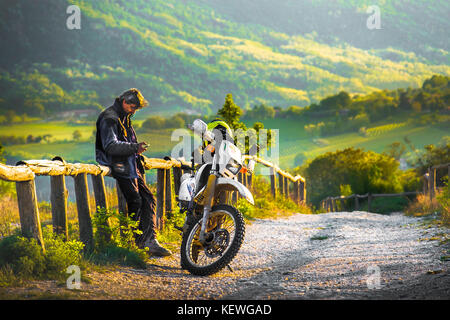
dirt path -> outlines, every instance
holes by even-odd
[[[86,275],[90,280],[88,284],[83,282],[80,290],[68,290],[63,283],[51,281],[34,282],[27,287],[3,289],[1,297],[30,298],[43,296],[82,299],[252,299],[450,299],[450,262],[443,258],[449,255],[449,242],[443,244],[439,242],[448,236],[448,229],[433,227],[423,223],[423,219],[406,217],[398,213],[390,216],[361,212],[340,212],[316,215],[295,215],[284,219],[255,221],[247,227],[245,242],[232,265],[234,272],[225,269],[213,276],[207,277],[193,276],[179,267],[179,252],[169,258],[153,259],[146,270],[123,268],[113,271]]]

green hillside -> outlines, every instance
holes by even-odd
[[[253,1],[152,0],[118,1],[74,1],[30,0],[16,1],[0,0],[0,35],[6,45],[1,51],[0,84],[3,93],[0,99],[0,122],[7,123],[17,115],[44,117],[69,109],[98,109],[111,104],[112,99],[126,88],[139,87],[150,101],[154,112],[193,111],[205,114],[214,112],[222,105],[225,94],[231,92],[236,102],[245,109],[261,103],[282,107],[310,105],[331,94],[344,90],[352,94],[366,94],[378,89],[393,89],[401,87],[418,87],[427,78],[434,74],[450,75],[448,29],[448,1],[412,1],[406,2],[380,1],[382,30],[369,30],[366,26],[368,1]],[[81,30],[69,30],[66,26],[67,15],[66,10],[69,4],[77,4],[81,10]]]

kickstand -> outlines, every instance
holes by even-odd
[[[234,273],[234,272],[230,265],[228,263],[227,267],[230,271],[230,272]]]

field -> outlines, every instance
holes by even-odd
[[[303,130],[304,122],[290,119],[272,119],[264,121],[265,127],[279,130],[279,166],[287,169],[293,167],[295,156],[302,151],[307,159],[311,159],[321,154],[352,146],[374,151],[379,153],[385,151],[388,146],[394,142],[403,142],[406,136],[415,147],[421,149],[425,145],[438,143],[444,135],[448,135],[448,130],[442,127],[423,126],[399,122],[377,123],[368,128],[366,136],[356,133],[347,133],[318,139],[309,135]],[[34,143],[18,145],[6,145],[7,159],[48,159],[58,155],[71,162],[93,162],[95,157],[93,131],[95,128],[94,124],[80,124],[60,122],[33,122],[0,127],[0,136],[26,136],[31,135],[35,136],[48,134],[52,135],[49,142]],[[139,141],[145,141],[150,144],[150,149],[144,154],[149,157],[162,157],[170,154],[171,150],[179,141],[171,141],[172,129],[165,129],[138,133]],[[73,141],[73,133],[76,129],[81,132],[81,138],[78,142]],[[247,122],[246,126],[251,126],[254,122]],[[139,125],[141,121],[134,122]]]
[[[449,131],[441,127],[423,126],[418,126],[413,124],[397,123],[377,124],[367,129],[369,133],[365,136],[355,133],[340,134],[319,139],[308,135],[303,129],[304,123],[295,120],[285,119],[273,119],[275,120],[264,121],[265,127],[279,129],[280,154],[279,161],[281,167],[286,168],[293,168],[295,156],[302,151],[307,158],[312,159],[321,154],[353,146],[359,148],[366,150],[371,150],[380,153],[387,150],[385,149],[395,141],[404,143],[404,137],[408,138],[416,148],[421,149],[428,144],[437,144],[445,135],[449,135]]]

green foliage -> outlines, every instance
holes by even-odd
[[[437,145],[429,144],[424,147],[424,151],[419,153],[416,158],[412,160],[412,165],[418,168],[419,175],[422,175],[426,173],[429,167],[446,163],[450,163],[450,137],[445,135]]]
[[[266,104],[259,104],[261,105],[256,105],[251,109],[245,112],[244,119],[259,120],[271,119],[275,117],[276,112],[274,108],[275,107],[264,105]]]
[[[329,152],[314,159],[302,170],[309,186],[307,195],[310,201],[315,205],[328,196],[339,196],[341,191],[340,186],[347,185],[346,190],[351,190],[352,193],[361,194],[370,193],[392,193],[401,192],[403,188],[400,181],[400,172],[398,168],[398,162],[393,158],[370,151],[363,151],[362,149],[348,148],[343,150],[339,150],[335,152]]]
[[[402,171],[401,170],[400,178],[400,182],[403,187],[405,193],[406,192],[410,192],[417,191],[421,190],[423,183],[423,179],[418,175],[416,169],[410,169]]]
[[[126,216],[120,213],[116,210],[112,210],[98,207],[93,217],[92,222],[94,230],[94,237],[95,247],[94,252],[90,258],[93,261],[97,263],[115,263],[142,268],[145,268],[145,263],[147,256],[146,251],[137,247],[135,243],[135,237],[143,233],[138,228],[140,222],[133,219],[133,214]]]
[[[302,165],[307,158],[306,154],[304,153],[306,152],[301,152],[297,154],[294,159],[294,166],[296,166],[297,167]]]
[[[41,247],[35,239],[30,239],[14,235],[5,238],[0,241],[0,268],[10,267],[16,275],[27,278],[32,277],[41,277],[45,270],[45,257]]]
[[[81,141],[80,140],[82,136],[81,132],[79,131],[81,130],[75,130],[73,133],[73,140],[77,141]]]
[[[76,240],[65,241],[61,236],[57,236],[52,233],[52,226],[47,226],[43,231],[45,247],[45,253],[35,239],[26,238],[19,235],[13,235],[3,238],[0,242],[0,286],[7,285],[27,279],[65,279],[67,267],[74,265],[83,266],[82,259],[82,250],[85,245]]]
[[[156,129],[161,129],[165,127],[166,123],[166,119],[160,116],[150,116],[152,117],[148,117],[143,123],[141,127],[143,130]]]
[[[66,274],[67,267],[71,265],[76,265],[80,266],[82,263],[82,251],[84,247],[83,243],[77,240],[70,240],[66,241],[63,237],[57,235],[52,232],[52,226],[47,226],[47,228],[43,228],[43,232],[45,247],[45,253],[46,271],[47,277],[58,278],[63,278]]]
[[[242,114],[242,110],[239,106],[234,103],[233,98],[231,93],[228,93],[225,99],[225,102],[222,108],[217,111],[218,115],[222,117],[225,121],[233,130],[240,129],[245,129],[245,125],[241,122],[239,121]]]
[[[307,206],[303,205],[299,205],[290,199],[279,195],[274,199],[272,196],[270,188],[270,183],[262,176],[253,176],[253,186],[252,191],[255,202],[255,205],[251,205],[246,199],[238,199],[237,206],[238,210],[243,214],[246,219],[251,220],[261,218],[271,218],[283,215],[295,213],[295,212],[299,213],[310,214],[312,210]]]
[[[143,131],[155,130],[167,128],[184,128],[186,124],[186,121],[183,114],[178,113],[168,118],[164,118],[160,116],[151,116],[146,119],[142,124],[141,129]]]
[[[442,209],[441,211],[442,219],[443,223],[448,226],[450,225],[450,191],[449,178],[447,177],[444,188],[443,187],[442,192],[437,195],[436,198]]]
[[[407,122],[387,124],[368,128],[378,121],[391,117],[400,116],[413,122],[422,125],[438,124],[447,125],[449,120],[445,115],[450,102],[449,97],[450,90],[449,77],[445,76],[435,75],[424,81],[422,88],[406,90],[402,89],[377,91],[363,96],[359,95],[351,96],[343,91],[337,94],[329,96],[321,100],[318,104],[314,103],[303,108],[292,106],[276,113],[275,118],[285,118],[302,120],[308,119],[309,123],[304,125],[305,132],[314,137],[334,135],[347,132],[358,132],[363,136],[375,135],[404,126]],[[247,112],[249,117],[260,113],[261,106],[255,108]]]
[[[448,5],[429,6],[418,0],[406,8],[404,3],[383,5],[389,7],[382,17],[390,25],[395,25],[394,39],[386,31],[372,32],[360,24],[367,19],[364,5],[340,1],[331,5],[323,1],[307,3],[286,1],[258,3],[254,1],[238,2],[202,1],[174,2],[137,0],[130,2],[75,1],[43,2],[24,0],[13,4],[1,12],[0,35],[8,45],[2,52],[2,69],[0,73],[0,83],[5,92],[0,101],[0,120],[8,118],[7,112],[13,105],[16,116],[31,114],[41,117],[67,109],[98,109],[112,102],[113,97],[128,87],[140,87],[155,108],[184,108],[211,115],[221,103],[223,92],[232,91],[241,106],[266,104],[304,106],[318,101],[332,92],[342,91],[363,94],[377,89],[416,86],[426,77],[438,72],[449,76],[448,49],[442,47],[448,28],[445,13]],[[71,32],[61,26],[60,16],[69,3],[78,5],[83,13],[82,28],[79,32]],[[437,78],[427,84],[427,90],[443,84],[443,79]],[[418,21],[434,21],[429,31]],[[360,30],[363,36],[355,37],[354,30]],[[345,95],[338,102],[345,106]],[[423,98],[434,100],[431,94]],[[429,105],[440,105],[437,100]],[[310,18],[297,19],[299,15]],[[349,23],[341,24],[343,18]],[[361,50],[369,47],[378,49]]]

